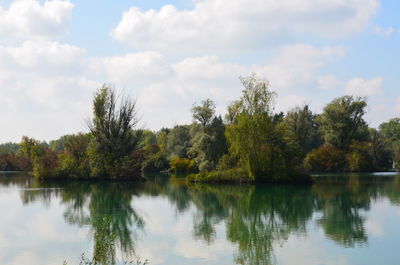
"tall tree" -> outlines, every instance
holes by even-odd
[[[390,149],[392,153],[392,159],[396,167],[398,168],[400,164],[400,118],[393,118],[387,122],[383,123],[379,126],[379,131],[386,140],[386,141],[390,147]]]
[[[317,131],[318,127],[315,119],[315,115],[311,111],[308,105],[301,107],[296,107],[290,110],[284,118],[284,122],[285,126],[293,135],[302,149],[304,155],[311,151],[314,148],[318,147],[319,139]]]
[[[393,142],[400,140],[400,118],[392,118],[394,119],[391,119],[387,122],[383,123],[379,126],[379,130],[384,137],[390,141]]]
[[[225,136],[225,126],[221,116],[216,116],[218,117],[213,117],[212,122],[204,128],[200,126],[193,126],[191,130],[193,144],[188,153],[193,157],[194,157],[200,171],[207,171],[215,169],[220,159],[223,155],[227,153],[227,144]]]
[[[335,99],[325,107],[323,113],[318,118],[318,122],[320,126],[320,131],[325,142],[332,145],[341,150],[347,151],[352,140],[364,141],[368,136],[368,127],[364,119],[365,111],[367,104],[364,98],[349,96],[345,96]]]
[[[371,155],[373,159],[373,163],[375,168],[379,170],[382,169],[386,169],[392,167],[391,163],[393,158],[392,153],[389,147],[390,146],[388,142],[382,134],[381,132],[373,128],[369,128],[369,141],[371,144]]]
[[[201,105],[194,105],[192,109],[193,120],[197,121],[204,127],[212,122],[212,118],[214,117],[215,111],[215,104],[212,100],[208,99],[201,101]]]
[[[128,168],[130,157],[137,148],[141,138],[141,134],[134,131],[138,121],[135,102],[128,98],[122,98],[117,102],[118,97],[114,89],[108,86],[105,85],[97,91],[93,101],[93,119],[89,124],[89,128],[94,138],[90,147],[90,151],[92,166],[92,173],[94,177],[117,178],[133,177],[128,175],[135,174],[129,170],[123,170]]]
[[[228,126],[226,132],[227,139],[230,144],[230,151],[235,155],[239,157],[242,167],[246,170],[251,178],[258,180],[264,180],[273,181],[285,180],[296,175],[289,172],[290,171],[295,172],[298,167],[299,163],[294,160],[294,154],[296,147],[296,143],[291,141],[289,137],[285,134],[279,118],[275,119],[274,111],[275,92],[271,91],[268,82],[253,75],[241,79],[244,88],[242,96],[239,102],[240,110],[236,118],[236,122]]]
[[[181,125],[177,125],[172,129],[171,129],[167,135],[165,152],[169,160],[170,159],[174,157],[185,158],[189,157],[188,156],[188,152],[192,144],[191,142],[190,127],[186,125],[182,126]]]

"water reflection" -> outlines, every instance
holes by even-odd
[[[131,258],[135,253],[135,242],[136,232],[144,227],[144,219],[138,215],[132,205],[132,201],[137,195],[137,188],[122,182],[110,183],[78,182],[46,182],[46,183],[34,181],[31,184],[29,189],[21,191],[21,200],[26,204],[37,201],[41,201],[47,203],[55,198],[59,198],[61,204],[65,205],[64,219],[68,223],[79,227],[86,226],[90,227],[94,243],[93,256],[100,256],[101,260],[100,264],[116,264],[116,249],[120,250],[127,260]],[[110,245],[106,246],[102,244],[106,239],[111,237],[115,238],[116,245]],[[107,218],[106,227],[103,219]]]
[[[310,223],[316,224],[330,241],[342,247],[353,248],[367,245],[369,240],[366,225],[366,214],[370,210],[372,202],[386,198],[393,204],[400,205],[400,182],[398,177],[373,175],[329,176],[322,177],[312,186],[262,185],[244,185],[240,186],[220,185],[187,185],[179,179],[169,179],[161,176],[153,177],[145,183],[115,182],[51,182],[41,183],[17,175],[16,177],[0,176],[0,186],[4,187],[15,186],[23,188],[20,193],[22,202],[26,204],[39,201],[45,205],[57,198],[65,207],[64,218],[67,223],[80,227],[90,227],[94,245],[93,254],[99,251],[104,240],[104,233],[98,233],[102,228],[102,219],[108,215],[110,221],[106,230],[106,235],[115,235],[117,244],[106,250],[107,255],[101,264],[116,264],[116,252],[120,252],[128,259],[135,254],[136,245],[141,243],[136,234],[140,231],[146,231],[146,218],[133,207],[134,201],[143,197],[154,197],[166,199],[175,210],[178,217],[186,212],[194,211],[192,227],[186,228],[192,231],[193,239],[201,240],[212,247],[217,236],[217,225],[224,224],[226,237],[236,248],[232,259],[238,264],[275,264],[274,248],[284,244],[291,235],[307,237]]]

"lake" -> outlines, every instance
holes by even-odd
[[[180,179],[153,175],[146,183],[124,182],[38,182],[23,173],[4,173],[0,174],[0,265],[61,265],[65,259],[69,265],[78,264],[81,253],[90,257],[99,245],[99,230],[104,228],[104,217],[108,218],[106,231],[115,236],[116,245],[108,250],[110,263],[122,264],[121,260],[134,260],[136,255],[152,264],[220,264],[337,265],[398,265],[400,257],[400,176],[391,173],[333,175],[316,176],[317,182],[311,186],[271,185],[187,185]]]

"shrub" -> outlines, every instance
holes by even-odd
[[[159,172],[163,170],[165,170],[169,168],[169,164],[167,159],[160,153],[152,155],[151,155],[146,158],[142,165],[142,171],[145,172]]]
[[[252,182],[255,180],[249,176],[244,169],[237,168],[233,169],[232,169],[217,171],[205,172],[201,172],[197,174],[191,174],[186,178],[190,182],[199,182],[220,183],[243,183]]]
[[[347,156],[348,163],[348,167],[349,171],[355,172],[359,172],[370,171],[374,169],[374,164],[370,162],[374,160],[373,159],[371,153],[371,144],[367,142],[363,142],[353,141],[349,148],[349,153]]]
[[[17,171],[21,169],[20,166],[20,159],[14,154],[0,154],[0,171]]]
[[[221,157],[217,166],[217,170],[226,170],[231,169],[237,167],[238,163],[238,158],[235,156],[229,153],[227,154],[226,154]]]
[[[331,145],[324,145],[310,152],[306,157],[304,161],[304,168],[310,172],[337,172],[344,171],[346,166],[346,156],[344,152],[336,148]]]
[[[49,149],[45,149],[43,154],[40,156],[36,157],[33,161],[33,165],[32,172],[35,177],[40,178],[47,178],[56,177],[57,173],[58,161],[56,153]]]
[[[185,158],[183,158],[175,157],[170,160],[170,166],[171,170],[175,173],[192,173],[196,171],[197,169],[197,167],[195,162],[196,161]]]

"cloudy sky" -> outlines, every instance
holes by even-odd
[[[148,0],[48,0],[0,0],[0,142],[19,141],[23,134],[43,140],[50,140],[65,134],[86,130],[85,120],[91,116],[91,100],[95,91],[104,83],[112,84],[125,93],[137,99],[142,127],[153,129],[190,122],[190,107],[195,102],[209,97],[217,103],[219,113],[223,114],[228,103],[238,98],[242,90],[238,77],[248,75],[254,72],[270,81],[272,88],[279,94],[276,109],[284,111],[298,104],[310,104],[314,111],[318,111],[335,97],[347,94],[366,96],[369,104],[367,120],[372,127],[392,117],[400,116],[400,1],[394,0]]]

